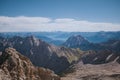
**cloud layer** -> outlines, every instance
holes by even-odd
[[[30,31],[28,32],[41,31],[64,31],[73,32],[77,31],[84,32],[88,32],[103,31],[120,31],[120,24],[106,23],[97,22],[93,22],[78,20],[68,18],[56,19],[52,19],[44,17],[30,17],[22,16],[14,17],[0,16],[0,32],[21,32],[25,31],[23,32]]]

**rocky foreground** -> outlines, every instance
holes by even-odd
[[[0,80],[60,80],[60,77],[55,74],[54,73],[54,72],[48,69],[37,67],[33,66],[33,65],[30,60],[22,55],[14,49],[12,48],[7,48],[5,51],[0,53]]]
[[[15,50],[16,49],[11,48],[7,48],[6,50],[0,53],[0,80],[120,80],[120,65],[118,59],[119,61],[119,56],[115,56],[117,57],[112,61],[108,63],[102,64],[84,64],[82,60],[81,60],[77,63],[71,66],[70,67],[69,69],[65,71],[65,73],[64,77],[61,77],[61,78],[52,71],[48,69],[33,66],[33,65],[28,58],[25,57]]]
[[[98,53],[89,52],[89,54],[83,55],[81,60],[77,63],[71,66],[65,73],[66,74],[63,78],[62,76],[62,80],[120,80],[120,55],[112,53],[108,51],[102,51]]]
[[[109,63],[105,64],[97,65],[88,64],[84,65],[82,64],[84,63],[80,62],[79,63],[74,65],[72,68],[73,70],[71,71],[74,71],[68,74],[64,77],[62,77],[62,80],[120,80],[120,71],[119,68],[120,70],[120,65],[118,63],[114,62]]]

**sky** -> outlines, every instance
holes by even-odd
[[[75,31],[86,32],[105,31],[120,31],[120,0],[0,0],[0,32],[20,32],[24,31],[24,32],[46,31],[67,31],[71,32]]]

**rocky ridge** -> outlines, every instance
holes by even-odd
[[[82,53],[83,52],[78,49],[74,49],[62,47],[58,47],[54,45],[49,44],[33,36],[25,37],[26,38],[15,36],[15,37],[7,39],[1,38],[0,43],[0,49],[1,51],[8,47],[12,47],[16,49],[18,51],[25,56],[29,58],[34,65],[43,67],[48,68],[54,71],[56,72],[54,73],[60,73],[62,72],[67,68],[73,63],[78,60],[79,60],[80,57]]]
[[[111,39],[105,42],[98,43],[94,43],[90,42],[80,35],[75,35],[77,36],[73,36],[69,37],[63,45],[70,48],[80,48],[80,49],[85,51],[88,50],[100,51],[103,50],[111,50],[113,52],[118,54],[120,51],[120,40],[118,39]]]
[[[67,47],[76,48],[80,46],[85,46],[89,44],[89,41],[88,41],[83,37],[80,35],[74,35],[70,37],[69,37],[63,45]]]
[[[81,62],[78,63],[71,67],[72,71],[73,72],[66,74],[63,78],[62,76],[62,80],[119,80],[120,78],[120,69],[119,71],[120,65],[118,63],[114,62],[112,62],[104,64],[96,65],[88,64],[84,64]]]
[[[48,69],[43,68],[39,67],[37,67],[33,66],[33,65],[30,60],[26,57],[22,55],[14,49],[12,48],[8,48],[4,50],[0,56],[0,80],[60,80],[60,77],[55,74],[54,73],[54,72]]]

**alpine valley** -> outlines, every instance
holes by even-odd
[[[102,31],[100,32],[6,32],[0,33],[0,80],[120,80],[120,32],[106,32]]]

